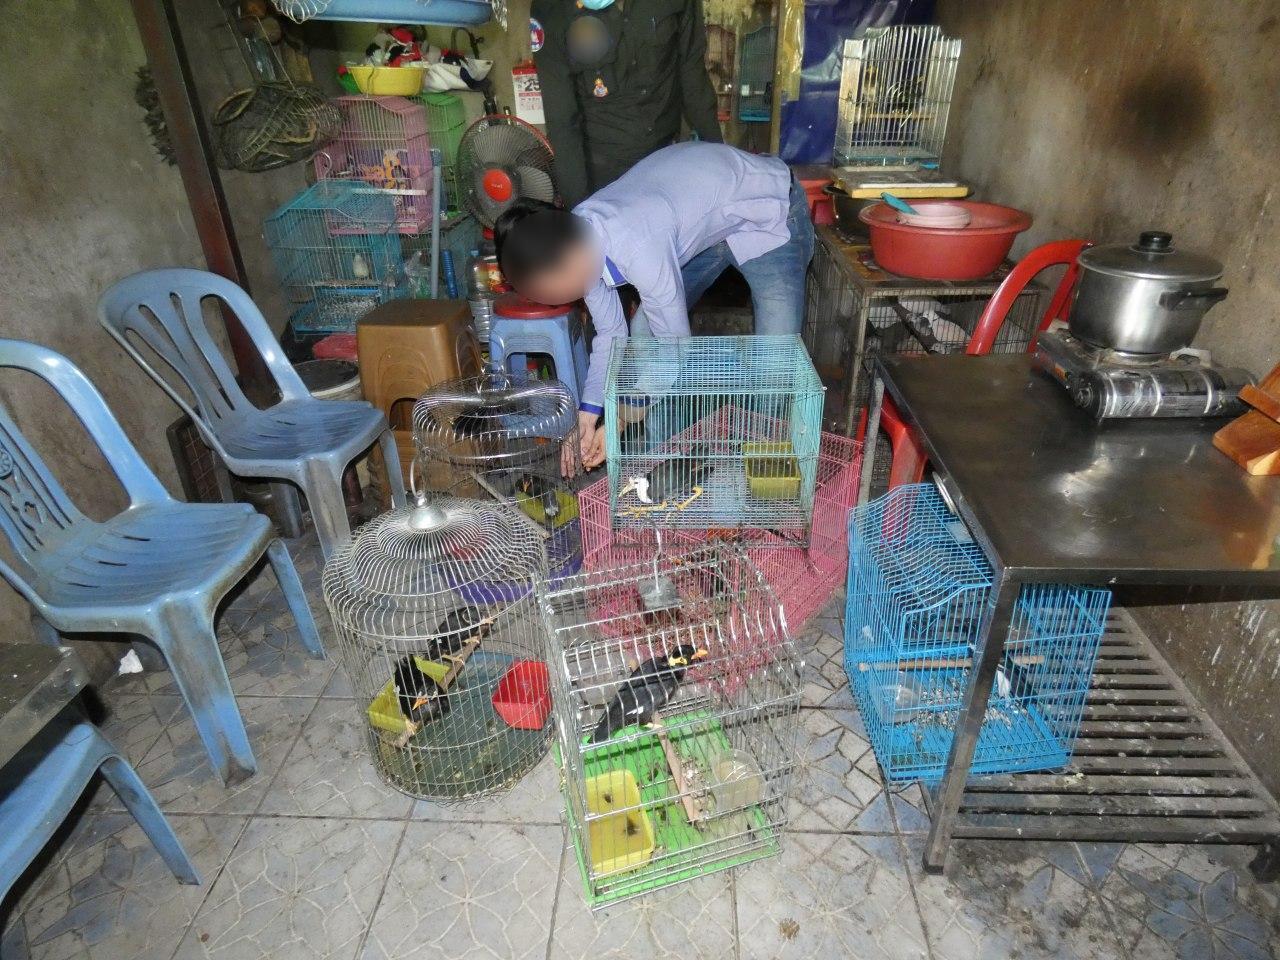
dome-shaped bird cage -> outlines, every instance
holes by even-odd
[[[416,797],[444,802],[476,798],[510,787],[538,762],[548,743],[550,706],[548,682],[533,594],[535,582],[545,575],[545,555],[538,531],[506,506],[490,502],[443,497],[384,513],[359,529],[349,544],[326,564],[323,581],[325,599],[339,637],[340,661],[354,689],[375,767],[390,785]]]
[[[444,382],[429,389],[414,405],[414,429],[418,470],[429,488],[455,496],[496,500],[520,512],[542,530],[551,579],[579,571],[582,555],[578,500],[563,474],[577,475],[580,462],[574,398],[564,383],[499,372]]]

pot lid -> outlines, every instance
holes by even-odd
[[[1143,231],[1134,244],[1111,244],[1092,247],[1085,250],[1078,256],[1081,267],[1101,273],[1120,277],[1165,280],[1179,282],[1200,282],[1217,280],[1224,273],[1222,264],[1209,257],[1175,248],[1171,233],[1159,231]]]

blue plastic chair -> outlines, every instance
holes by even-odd
[[[61,633],[132,633],[150,640],[162,653],[188,706],[214,768],[228,785],[254,774],[256,764],[216,640],[214,617],[220,600],[267,555],[296,622],[303,644],[318,659],[325,654],[299,577],[283,542],[276,538],[269,521],[246,504],[186,504],[173,499],[141,459],[94,386],[69,360],[49,348],[23,341],[0,339],[0,367],[24,369],[46,380],[77,415],[124,488],[131,505],[103,523],[84,517],[0,406],[0,525],[13,547],[13,562],[0,561],[0,573],[32,606],[37,639],[57,645]]]
[[[95,726],[80,717],[75,707],[68,707],[0,770],[0,901],[5,896],[67,816],[94,775],[99,770],[181,883],[200,884],[199,875],[163,814],[133,768]]]
[[[404,504],[404,488],[395,442],[384,414],[365,401],[334,401],[313,399],[282,351],[261,313],[245,291],[225,278],[195,269],[173,268],[136,273],[110,287],[99,302],[99,318],[103,326],[190,417],[232,473],[247,477],[289,481],[305,493],[326,559],[351,537],[341,479],[351,461],[380,441],[396,507]],[[261,410],[245,397],[225,359],[209,333],[201,308],[212,298],[236,316],[278,385],[281,401]],[[142,353],[143,344],[170,370],[164,374]],[[174,378],[195,398],[190,400]]]

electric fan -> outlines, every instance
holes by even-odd
[[[533,126],[511,115],[497,114],[482,117],[466,130],[459,145],[456,164],[456,177],[465,206],[480,222],[488,234],[501,214],[517,199],[530,198],[554,203],[558,197],[552,174],[553,150],[548,140]]]

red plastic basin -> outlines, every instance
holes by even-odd
[[[1029,228],[1032,222],[1031,215],[1015,208],[975,201],[950,201],[971,211],[971,220],[965,228],[951,229],[911,226],[897,222],[898,213],[885,203],[877,203],[862,210],[858,218],[868,226],[873,255],[878,264],[887,271],[907,277],[934,280],[973,280],[987,276],[995,271],[1007,255],[1017,234]]]
[[[540,661],[520,660],[513,663],[496,685],[492,698],[492,705],[504,722],[515,729],[538,730],[542,729],[551,711],[551,701],[549,689],[549,673],[546,664]]]

